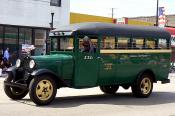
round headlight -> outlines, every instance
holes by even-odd
[[[34,68],[35,64],[35,61],[34,60],[30,60],[29,64],[29,68],[32,68],[30,69]]]
[[[17,69],[19,66],[20,68],[21,62],[21,60],[19,59],[17,59],[16,64]]]

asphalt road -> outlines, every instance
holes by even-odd
[[[175,76],[170,75],[171,80],[171,84],[159,84],[161,83],[154,84],[153,92],[149,98],[136,98],[132,96],[131,90],[124,90],[121,87],[116,95],[105,95],[101,92],[99,88],[84,89],[78,90],[66,88],[61,89],[57,91],[57,98],[53,101],[51,105],[45,106],[37,106],[30,100],[28,94],[23,100],[15,101],[10,99],[4,94],[3,87],[3,78],[0,78],[0,115],[3,116],[175,116]]]

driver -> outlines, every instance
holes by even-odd
[[[90,53],[94,53],[94,47],[91,41],[88,36],[85,36],[83,39],[83,44],[82,42],[83,47],[84,47],[82,52]]]

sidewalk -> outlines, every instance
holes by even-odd
[[[0,78],[4,78],[8,75],[4,73],[3,73],[0,77]]]

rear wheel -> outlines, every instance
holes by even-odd
[[[14,87],[10,87],[12,86],[6,85],[4,83],[4,90],[7,96],[12,99],[15,100],[19,100],[23,98],[27,95],[28,91],[29,90],[24,90],[20,88]],[[8,77],[4,80],[7,82],[13,82],[12,74],[10,73],[8,73]]]
[[[133,84],[131,88],[133,93],[136,97],[144,97],[142,98],[147,97],[152,93],[153,85],[153,77],[149,74],[144,74],[140,76],[137,81]]]
[[[29,88],[29,95],[31,99],[35,104],[40,105],[46,105],[50,103],[54,100],[55,96],[56,96],[57,88],[55,81],[48,75],[41,75],[43,76],[39,76],[34,78],[33,79],[30,83]]]
[[[117,91],[119,87],[118,85],[111,85],[107,86],[100,86],[101,91],[107,94],[115,94]]]

